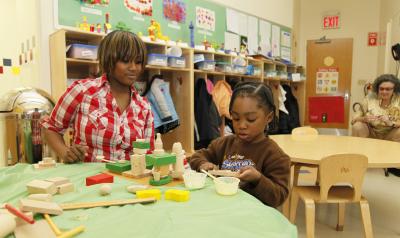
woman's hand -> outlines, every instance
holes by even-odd
[[[206,162],[202,164],[199,167],[199,171],[204,170],[208,171],[209,170],[219,169],[218,168],[218,166],[210,162]]]
[[[254,183],[257,183],[260,179],[262,175],[255,167],[251,166],[245,166],[240,169],[239,179],[242,181]]]
[[[61,157],[64,163],[68,164],[75,163],[83,161],[85,157],[87,154],[88,147],[86,146],[78,145],[76,144],[69,147],[62,153]]]

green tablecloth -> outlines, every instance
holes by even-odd
[[[104,207],[66,211],[62,215],[53,217],[54,221],[61,230],[71,229],[79,225],[84,225],[87,229],[77,237],[147,237],[155,238],[160,237],[223,237],[266,237],[270,238],[281,237],[297,237],[297,229],[279,211],[264,205],[255,198],[241,190],[235,196],[221,196],[216,193],[212,181],[208,180],[205,189],[191,191],[189,201],[180,203],[162,199],[153,204],[141,205],[142,204],[120,206]],[[17,206],[19,199],[28,196],[25,184],[34,179],[42,179],[59,176],[69,178],[76,188],[75,192],[54,196],[54,201],[59,203],[110,200],[115,199],[125,199],[135,197],[126,191],[126,186],[134,183],[121,177],[115,177],[111,195],[103,197],[98,194],[99,185],[85,186],[85,178],[99,173],[105,170],[104,164],[86,164],[64,165],[60,164],[55,168],[37,171],[33,170],[32,165],[18,164],[12,167],[0,168],[0,203],[7,202]],[[170,187],[160,187],[163,192]],[[175,188],[184,189],[184,184]],[[35,219],[43,219],[38,214]]]

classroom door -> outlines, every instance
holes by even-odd
[[[353,39],[349,38],[343,39],[317,40],[308,40],[307,45],[307,65],[306,98],[305,125],[309,125],[318,128],[335,128],[348,129],[348,124],[349,116],[352,68]]]

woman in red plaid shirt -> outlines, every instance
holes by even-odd
[[[139,95],[133,85],[143,71],[146,60],[146,46],[140,38],[132,33],[124,31],[113,31],[106,36],[99,45],[98,54],[99,66],[103,75],[98,78],[75,81],[60,98],[50,116],[44,120],[42,124],[47,141],[53,150],[63,159],[64,163],[72,163],[82,161],[95,163],[97,155],[104,155],[106,159],[114,160],[129,159],[129,154],[132,149],[132,142],[137,139],[148,139],[153,149],[154,139],[154,130],[153,117],[150,106],[147,100]],[[66,129],[72,125],[74,131],[74,142],[72,146],[66,146],[62,136]]]

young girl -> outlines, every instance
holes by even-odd
[[[240,172],[241,188],[269,206],[276,207],[283,203],[288,195],[288,185],[290,173],[290,158],[279,148],[277,144],[264,134],[264,130],[273,117],[275,109],[272,93],[270,88],[262,83],[247,82],[237,85],[234,90],[229,107],[230,113],[233,121],[234,135],[219,138],[213,141],[207,149],[200,150],[193,155],[189,161],[192,168],[198,170],[211,170],[218,166],[222,169],[227,169]]]
[[[143,138],[150,141],[153,146],[154,137],[153,118],[149,103],[137,93],[133,85],[143,71],[146,60],[146,46],[139,37],[132,33],[124,31],[113,31],[106,36],[99,45],[98,54],[99,65],[102,76],[95,79],[80,80],[73,83],[60,98],[49,118],[45,119],[42,124],[49,145],[65,163],[72,163],[81,161],[94,162],[97,155],[104,155],[106,159],[114,160],[129,159],[129,153],[132,149],[132,141]],[[65,144],[62,136],[69,125],[73,125],[74,133],[74,144],[68,148]]]

